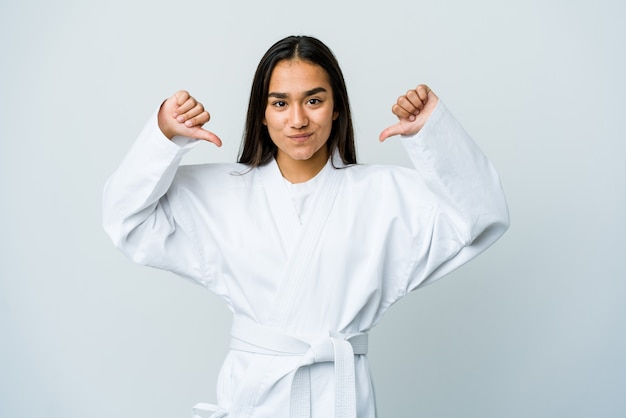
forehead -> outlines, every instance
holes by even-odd
[[[277,63],[272,72],[269,84],[269,92],[293,93],[292,94],[308,91],[318,87],[322,87],[331,92],[329,78],[327,72],[319,65],[297,59],[294,60],[284,60]]]

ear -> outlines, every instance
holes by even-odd
[[[333,114],[333,121],[337,119],[339,115],[339,112],[338,111],[334,111]]]
[[[263,118],[262,123],[263,125],[267,126],[267,122],[265,118]]]

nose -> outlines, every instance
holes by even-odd
[[[306,111],[302,105],[294,105],[291,107],[290,118],[289,123],[292,128],[300,129],[308,125],[308,119]]]

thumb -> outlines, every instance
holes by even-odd
[[[204,140],[212,143],[219,147],[223,146],[222,145],[222,141],[218,136],[211,132],[207,130],[200,128],[199,128],[193,133],[193,137],[197,139]]]
[[[379,141],[382,142],[384,141],[391,136],[400,135],[404,133],[404,131],[400,123],[397,123],[393,125],[386,128],[380,133],[379,137]]]

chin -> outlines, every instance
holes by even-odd
[[[306,161],[311,160],[314,156],[314,154],[307,154],[305,155],[300,155],[295,157],[294,160],[302,161]]]
[[[292,153],[289,157],[294,160],[301,161],[306,161],[311,159],[315,157],[316,153],[314,152],[295,152],[297,153]]]

